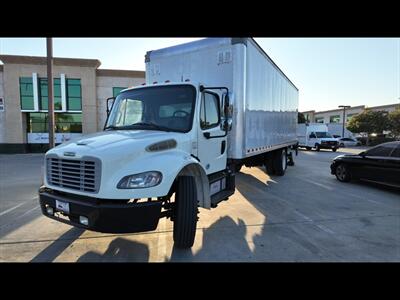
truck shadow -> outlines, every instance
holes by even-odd
[[[253,237],[252,240],[247,240],[246,236],[248,227],[244,221],[239,218],[237,223],[231,217],[226,215],[218,220],[209,227],[202,230],[202,248],[194,254],[191,249],[186,250],[173,247],[169,262],[185,262],[189,261],[198,262],[234,262],[257,261],[258,253],[265,253],[264,247],[265,241],[269,239],[266,235],[265,224],[256,224],[262,226],[261,233]],[[266,201],[265,193],[271,181],[264,183],[253,176],[245,173],[238,173],[237,178],[236,187],[243,196],[262,214],[266,216],[266,211],[261,203]],[[197,232],[197,238],[200,238],[200,232]],[[255,248],[251,249],[250,244],[253,244]],[[256,248],[261,246],[261,250]],[[261,167],[260,170],[265,171]],[[272,181],[275,185],[276,182]]]
[[[142,243],[137,242],[118,237],[113,240],[109,245],[106,251],[102,254],[94,251],[90,251],[81,256],[76,262],[148,262],[150,253],[148,246]]]
[[[252,257],[252,252],[246,239],[246,227],[243,220],[239,219],[238,224],[229,216],[224,216],[207,228],[202,231],[202,248],[194,254],[191,249],[181,249],[173,247],[169,262],[186,262],[190,261],[197,262],[218,262],[245,261]],[[196,235],[200,235],[198,231]]]
[[[53,242],[47,247],[34,257],[30,262],[52,262],[63,252],[75,241],[82,235],[85,230],[79,228],[73,227],[66,232]]]

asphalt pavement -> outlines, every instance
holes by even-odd
[[[155,262],[182,261],[263,262],[307,262],[311,261],[350,262],[400,261],[400,191],[360,182],[339,183],[329,170],[331,159],[342,153],[358,153],[363,149],[340,149],[336,154],[329,151],[300,151],[293,167],[289,167],[284,177],[268,176],[262,168],[243,168],[236,180],[236,194],[213,210],[201,209],[195,244],[191,250],[180,250],[173,247],[172,232],[172,221],[161,219],[158,228],[151,232],[118,235],[97,233],[72,227],[42,216],[38,203],[37,190],[41,183],[43,170],[43,154],[0,155],[0,262]]]

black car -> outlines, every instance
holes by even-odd
[[[334,159],[331,165],[331,174],[335,175],[338,180],[342,182],[347,182],[353,179],[358,179],[380,183],[400,188],[400,141],[381,144],[370,149],[362,152],[357,155],[340,155]]]

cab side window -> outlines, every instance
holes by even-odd
[[[212,93],[206,92],[205,92],[202,100],[200,114],[200,125],[203,130],[211,128],[218,126],[220,119],[219,99],[218,95]]]

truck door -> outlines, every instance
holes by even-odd
[[[199,128],[198,133],[198,156],[200,163],[206,171],[207,174],[211,174],[226,169],[227,157],[227,137],[224,130],[221,127],[221,103],[219,95],[213,92],[207,90],[202,92],[200,104],[200,116],[198,124]]]
[[[315,143],[318,141],[315,132],[310,132],[312,133],[309,133],[308,137],[307,146],[311,147],[315,147]]]

